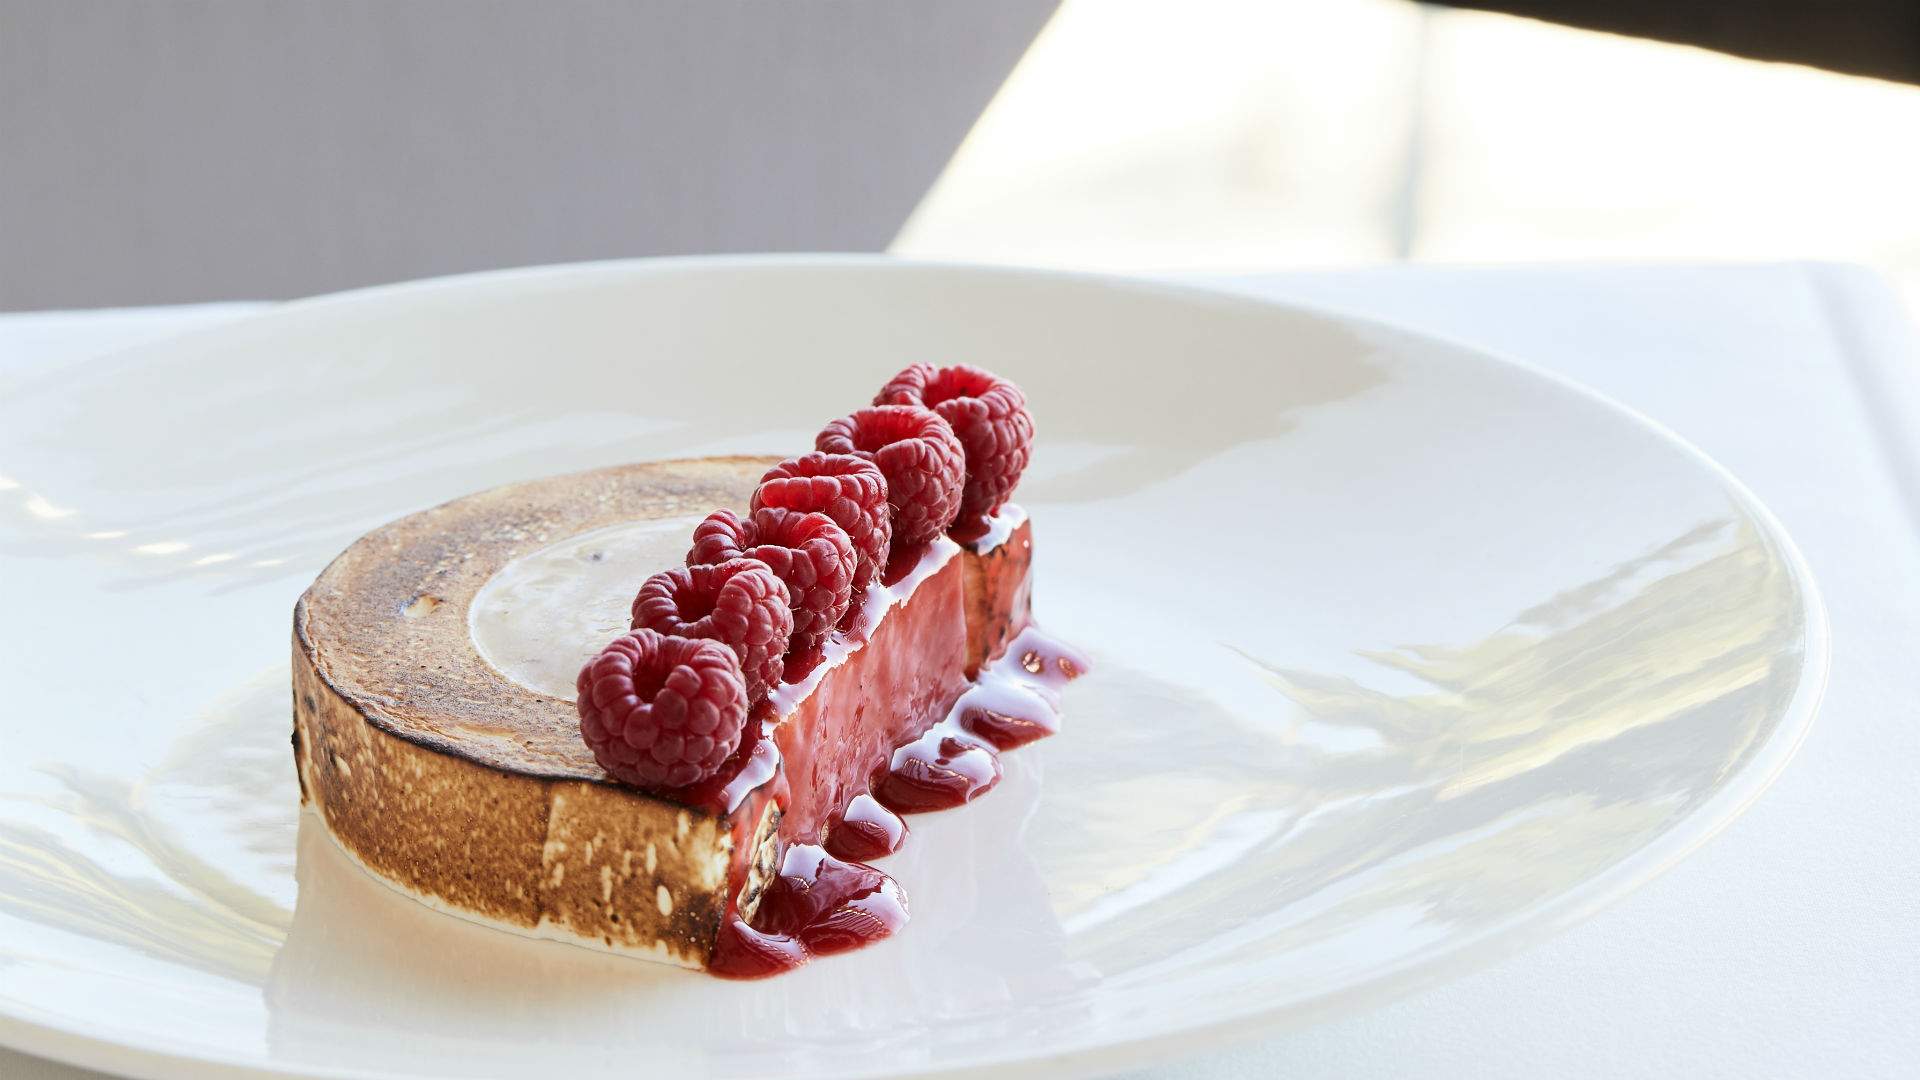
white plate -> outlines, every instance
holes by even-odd
[[[1736,815],[1782,767],[1810,722],[1826,671],[1826,626],[1805,567],[1772,518],[1721,469],[1642,419],[1556,379],[1460,347],[1345,318],[1153,284],[856,257],[626,262],[492,274],[329,297],[0,389],[0,682],[6,701],[0,769],[0,1039],[41,1054],[148,1075],[457,1076],[818,1076],[1112,1067],[1233,1030],[1351,1010],[1497,957],[1581,918],[1669,865]],[[1020,496],[1037,521],[1037,607],[1048,628],[1092,651],[1100,668],[1068,692],[1066,733],[1010,756],[1004,784],[971,808],[916,819],[909,847],[887,863],[913,898],[914,922],[895,940],[773,981],[740,985],[498,934],[429,912],[364,878],[298,812],[288,744],[287,637],[292,601],[332,554],[369,526],[471,489],[624,460],[734,450],[791,451],[911,359],[976,361],[1024,383],[1041,426],[1040,450]]]

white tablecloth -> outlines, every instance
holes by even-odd
[[[1230,278],[1222,286],[1342,309],[1432,331],[1565,373],[1661,420],[1730,467],[1777,513],[1809,557],[1831,612],[1835,647],[1829,696],[1798,758],[1746,816],[1680,866],[1587,924],[1499,965],[1366,1014],[1139,1071],[1132,1080],[1337,1077],[1920,1076],[1920,339],[1889,290],[1867,270],[1829,265],[1614,265],[1481,268],[1407,268]],[[0,316],[0,366],[71,362],[149,337],[233,317],[247,305]],[[0,1051],[0,1075],[13,1080],[75,1080],[96,1075]]]

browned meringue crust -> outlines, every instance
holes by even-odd
[[[755,853],[756,873],[743,900],[749,904],[772,869],[774,810],[764,798],[742,804],[746,822],[695,810],[610,782],[581,741],[574,705],[509,682],[478,655],[468,629],[469,606],[488,578],[514,558],[574,535],[614,524],[744,508],[754,487],[776,458],[724,457],[628,465],[496,488],[382,526],[353,544],[323,572],[294,609],[294,746],[302,794],[343,850],[385,882],[439,909],[518,932],[635,953],[690,967],[705,967],[727,904],[729,875],[739,841]]]

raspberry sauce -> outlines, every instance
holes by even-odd
[[[825,845],[826,850],[836,857],[863,862],[897,852],[908,832],[906,824],[898,815],[869,794],[862,794],[854,798],[844,810],[829,820]]]
[[[780,872],[763,893],[750,924],[731,910],[720,931],[708,970],[714,975],[737,979],[761,978],[792,970],[812,958],[850,950],[889,936],[907,923],[907,899],[891,877],[868,865],[836,858],[814,844],[794,844],[786,850]]]
[[[874,792],[889,808],[906,813],[946,809],[965,804],[997,784],[1003,772],[995,749],[961,731],[937,728],[894,752],[889,771],[881,777]]]
[[[960,806],[990,789],[1002,774],[998,754],[1058,730],[1058,690],[1091,666],[1084,656],[1029,625],[953,704],[946,717],[894,752],[886,769],[871,779],[872,792],[862,792],[826,819],[824,846],[800,841],[787,846],[778,875],[764,890],[750,920],[731,909],[720,931],[709,968],[713,975],[738,979],[766,977],[796,968],[811,958],[844,951],[888,937],[908,921],[906,896],[889,875],[863,862],[895,852],[908,832],[899,815]]]
[[[865,599],[864,611],[828,641],[822,663],[801,680],[781,685],[754,717],[739,752],[716,777],[678,795],[684,801],[734,819],[734,892],[708,967],[712,974],[737,979],[765,977],[890,936],[907,922],[907,898],[890,876],[866,863],[897,851],[909,833],[901,815],[961,806],[994,787],[1003,773],[998,755],[1058,730],[1060,688],[1090,667],[1085,657],[1032,626],[1029,612],[1031,531],[1023,513],[1010,507],[985,541],[962,548],[943,538],[894,563]],[[753,860],[768,874],[775,851],[780,862],[745,916],[737,906]],[[760,822],[770,805],[781,813],[773,836],[760,845]],[[988,624],[987,634],[971,633],[976,623]]]
[[[1026,744],[1059,730],[1059,689],[1091,666],[1085,656],[1029,625],[1013,638],[1004,654],[980,672],[974,684],[956,700],[946,718],[894,752],[887,772],[875,779],[874,796],[898,813],[924,812],[963,805],[987,791],[1001,778],[1000,752]]]

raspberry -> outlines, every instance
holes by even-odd
[[[717,641],[666,636],[643,628],[613,641],[581,669],[576,685],[582,737],[602,767],[617,780],[646,788],[682,788],[714,775],[739,746],[748,712],[745,688],[736,654]]]
[[[641,587],[632,605],[632,629],[651,629],[667,636],[712,639],[727,646],[739,657],[749,708],[758,704],[779,681],[793,623],[788,588],[765,563],[752,559],[735,559],[720,564],[674,568],[652,576]]]
[[[964,450],[947,422],[932,411],[912,405],[888,405],[860,410],[847,417],[830,422],[816,437],[816,449],[830,453],[852,454],[873,461],[886,477],[895,547],[914,545],[932,540],[948,527],[958,510],[965,473]]]
[[[887,503],[888,486],[885,477],[874,463],[852,455],[814,452],[783,461],[764,475],[750,502],[754,511],[766,506],[826,514],[847,533],[856,553],[855,583],[857,591],[871,581],[885,561],[892,534],[892,515]]]
[[[689,566],[719,563],[742,557],[763,561],[785,584],[789,592],[793,624],[787,652],[789,677],[796,677],[819,658],[825,639],[849,607],[856,556],[846,533],[826,515],[765,506],[743,519],[727,509],[712,513],[693,533],[694,545],[686,560]]]
[[[909,366],[886,384],[875,398],[875,404],[910,404],[929,408],[949,422],[965,452],[966,480],[955,526],[958,532],[983,531],[986,519],[997,513],[1013,492],[1030,459],[1033,424],[1023,393],[1016,385],[985,370],[963,364],[938,369],[925,363]]]

